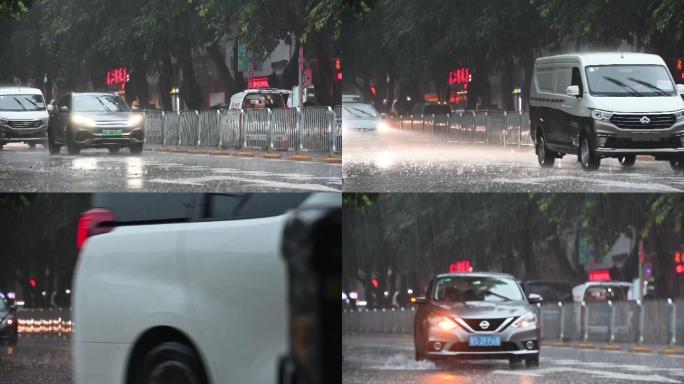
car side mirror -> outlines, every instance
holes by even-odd
[[[418,305],[422,305],[427,303],[427,299],[424,297],[414,297],[412,298],[411,299],[411,303],[414,304]]]
[[[59,109],[60,111],[65,113],[69,111],[67,110],[69,110],[67,106],[61,106]]]
[[[51,113],[54,111],[54,106],[52,104],[48,104],[47,106],[47,110],[50,114]]]
[[[543,301],[543,297],[537,294],[529,294],[528,298],[528,302],[531,304],[535,304],[542,303]]]
[[[566,89],[566,95],[568,96],[575,97],[579,97],[581,96],[579,86],[575,85],[571,85],[573,86],[568,86]]]
[[[684,95],[684,84],[677,84],[676,87],[677,93],[680,95]]]

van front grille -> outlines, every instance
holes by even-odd
[[[613,114],[610,119],[610,122],[623,129],[663,129],[670,128],[675,123],[676,119],[674,114],[637,115]]]
[[[26,128],[37,128],[41,126],[42,124],[42,120],[10,120],[8,123],[9,126],[13,128],[19,128],[17,129]]]

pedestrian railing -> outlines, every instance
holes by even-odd
[[[341,153],[342,148],[341,109],[326,107],[308,107],[301,109],[295,108],[204,111],[164,112],[145,112],[145,143],[164,146],[197,147],[224,149],[255,149],[267,151],[271,150],[328,152],[332,155]]]
[[[445,115],[408,115],[390,119],[390,123],[400,131],[399,136],[409,140],[416,140],[437,143],[450,142],[480,144],[513,145],[532,145],[529,128],[529,117],[528,113],[498,111],[464,111]]]
[[[684,299],[676,300],[664,300],[607,302],[599,303],[548,303],[537,306],[538,317],[541,321],[542,340],[583,341],[671,345],[684,345]],[[344,333],[388,333],[411,334],[413,330],[413,319],[417,307],[395,309],[376,309],[344,310],[342,316]]]

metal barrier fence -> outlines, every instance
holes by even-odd
[[[435,142],[451,142],[508,145],[532,145],[532,141],[530,136],[529,115],[525,113],[500,111],[466,111],[462,112],[443,115],[419,115],[401,116],[391,120],[394,126],[400,130],[399,134],[413,132],[418,135],[409,135],[413,139]]]
[[[65,308],[42,309],[36,308],[26,309],[22,308],[17,311],[18,325],[18,330],[21,335],[50,335],[57,336],[68,335],[73,332],[73,324],[71,320],[71,308]]]
[[[643,344],[684,345],[684,299],[674,301],[669,299],[665,301],[629,301],[598,303],[555,303],[538,305],[538,314],[541,321],[542,339],[548,340],[575,341],[616,342]],[[411,334],[413,330],[413,318],[415,314],[415,307],[398,309],[344,310],[342,314],[343,331],[347,333],[396,333]]]
[[[342,151],[341,107],[307,107],[302,109],[297,108],[205,111],[163,112],[145,112],[145,143],[166,146],[248,149],[328,152],[332,155]]]

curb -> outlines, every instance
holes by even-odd
[[[555,342],[550,345],[554,347],[568,348],[572,347],[572,344],[565,342]]]
[[[257,157],[269,160],[277,160],[281,159],[295,161],[320,162],[328,164],[342,164],[342,157],[325,157],[317,159],[313,159],[311,156],[305,155],[293,155],[289,157],[274,153],[265,153],[261,155],[250,152],[233,152],[218,150],[194,150],[178,148],[156,148],[151,151],[158,152],[171,153],[194,154],[218,156],[230,156],[248,158],[253,158]]]
[[[590,343],[585,343],[581,342],[574,345],[574,348],[579,349],[595,349],[598,347],[594,344]]]
[[[599,349],[607,351],[618,351],[622,350],[622,346],[621,346],[617,344],[609,343],[610,344],[606,344],[599,347]]]
[[[629,348],[628,351],[633,352],[649,353],[653,352],[652,348],[643,346],[636,346]]]
[[[673,348],[667,348],[658,352],[659,354],[668,355],[684,356],[684,350]]]

